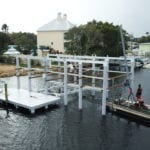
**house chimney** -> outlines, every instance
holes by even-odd
[[[67,20],[67,14],[64,14],[63,16],[63,20]]]
[[[61,19],[61,15],[60,11],[57,15],[57,19],[60,20]]]

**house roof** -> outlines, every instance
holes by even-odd
[[[46,24],[41,27],[37,30],[38,32],[43,31],[66,31],[75,26],[75,25],[71,23],[71,22],[67,20],[67,16],[65,13],[62,18],[61,13],[58,13],[57,16],[57,18]]]

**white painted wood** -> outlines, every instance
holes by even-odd
[[[102,100],[102,115],[106,115],[106,103],[107,89],[107,84],[108,78],[107,80],[108,74],[107,76],[108,72],[108,68],[107,70],[108,64],[107,60],[106,62],[103,67],[104,67],[103,76],[104,80],[103,81],[103,87]]]
[[[29,56],[27,60],[28,74],[28,89],[30,93],[32,91],[31,82],[31,60]]]
[[[83,56],[63,55],[48,55],[50,56],[43,58],[45,57],[25,56],[18,56],[16,59],[16,66],[18,69],[18,73],[19,75],[19,58],[24,58],[28,60],[28,66],[29,74],[28,72],[29,80],[29,89],[30,93],[34,93],[31,90],[31,80],[30,76],[31,76],[30,72],[31,68],[31,59],[34,60],[39,60],[43,61],[44,73],[45,86],[44,88],[45,92],[45,94],[48,94],[48,81],[47,79],[49,74],[47,73],[54,73],[59,76],[63,75],[64,77],[64,82],[63,80],[64,88],[64,105],[66,106],[68,103],[68,91],[69,86],[67,80],[68,76],[73,76],[74,80],[73,81],[77,84],[73,84],[73,85],[78,87],[79,97],[79,109],[82,109],[82,90],[86,89],[90,89],[94,91],[92,94],[95,95],[95,90],[103,92],[102,97],[102,115],[106,115],[106,99],[108,96],[108,80],[110,80],[108,72],[126,73],[127,72],[119,71],[109,70],[109,64],[111,60],[111,62],[114,60],[119,60],[124,61],[124,56],[123,58],[113,57],[105,57],[87,56]],[[134,74],[134,61],[132,61],[132,58],[126,58],[132,63],[129,63],[130,67],[131,67],[131,71],[130,73],[132,74],[131,79],[131,86],[133,86]],[[67,70],[67,62],[77,65],[77,70],[69,73]],[[82,82],[82,78],[85,78],[92,79],[92,86],[90,87],[87,86],[83,87]],[[58,71],[55,71],[49,70],[49,63],[52,68],[51,63],[53,62],[57,62],[58,64],[57,69],[58,67]],[[86,66],[88,66],[85,64],[91,64],[93,68],[89,67],[92,71],[91,75],[83,75],[83,71],[84,71],[90,70]],[[103,87],[96,87],[95,82],[98,80],[103,80]],[[95,75],[97,71],[102,71],[103,73],[103,77],[98,77]],[[18,89],[20,88],[20,84],[19,77],[18,75],[18,85],[17,84]],[[35,112],[35,108],[31,108],[31,113]],[[64,67],[64,72],[61,72],[60,67]],[[97,66],[102,66],[103,64],[104,68],[102,69],[101,67],[99,70]],[[29,93],[29,98],[34,98]],[[45,109],[48,105],[44,105]],[[83,67],[83,63],[85,67],[84,69]],[[79,82],[76,80],[79,79]]]
[[[79,110],[83,109],[82,108],[82,63],[79,63]]]
[[[95,62],[95,57],[93,57],[92,70],[92,76],[95,76],[95,65],[94,60]],[[92,78],[92,85],[93,89],[92,92],[92,96],[95,96],[95,88],[94,90],[95,84],[95,78]]]
[[[67,61],[64,61],[64,105],[67,106],[68,104],[67,90]]]
[[[34,113],[36,109],[44,107],[47,108],[47,106],[51,104],[56,104],[59,100],[60,102],[60,98],[55,96],[47,95],[40,93],[34,92],[30,92],[27,90],[20,89],[18,90],[19,89],[14,89],[8,88],[8,103],[13,104],[17,107],[22,107],[30,110],[32,112],[30,113]],[[3,92],[1,93],[0,94],[0,99],[3,101],[5,101],[5,93]]]
[[[17,83],[17,89],[20,89],[20,72],[19,74],[20,67],[19,62],[19,58],[20,57],[16,56],[16,69]]]
[[[131,63],[131,86],[134,93],[134,74],[135,62],[134,58],[132,58]]]

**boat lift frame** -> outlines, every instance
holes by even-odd
[[[67,106],[68,104],[68,79],[68,75],[70,75],[74,76],[74,82],[75,84],[78,76],[78,97],[79,95],[78,103],[78,107],[81,111],[83,107],[82,102],[82,97],[83,87],[82,78],[92,78],[92,84],[91,89],[95,89],[95,79],[103,80],[103,84],[101,89],[99,90],[102,91],[102,115],[106,115],[106,100],[108,96],[108,90],[109,72],[127,73],[126,72],[120,71],[114,71],[109,69],[109,64],[110,60],[124,60],[124,58],[108,57],[85,56],[80,56],[60,55],[53,55],[51,54],[46,57],[28,56],[16,56],[16,66],[17,84],[17,88],[20,89],[20,63],[19,58],[22,58],[27,60],[28,75],[28,89],[30,93],[32,91],[31,82],[32,78],[31,71],[32,71],[31,60],[40,60],[43,64],[44,69],[42,75],[40,75],[44,78],[45,82],[45,94],[48,94],[48,86],[47,82],[49,73],[55,73],[59,75],[57,76],[63,75],[64,97],[64,105]],[[83,64],[87,64],[85,63],[93,65],[92,66],[92,76],[87,76],[83,75]],[[131,80],[131,86],[133,89],[134,81],[134,58],[129,58],[130,64],[131,70],[130,68]],[[77,65],[78,65],[78,74],[72,73],[68,73],[68,62],[71,62]],[[102,77],[98,76],[100,77],[95,76],[95,72],[96,68],[95,69],[96,64],[99,64],[103,66],[101,71],[103,72],[103,76]],[[52,62],[57,62],[58,64],[58,71],[56,72],[51,69],[52,67]],[[60,71],[60,68],[63,68],[63,72]],[[92,94],[95,95],[94,91]],[[63,66],[60,65],[63,64]],[[36,77],[35,75],[34,78]]]

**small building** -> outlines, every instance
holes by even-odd
[[[10,45],[8,46],[9,48],[5,53],[4,51],[4,55],[17,55],[21,53],[15,49],[15,45]]]
[[[139,43],[139,55],[143,55],[150,54],[150,43]]]
[[[57,17],[57,18],[46,24],[41,27],[37,30],[37,39],[38,55],[40,56],[44,56],[52,50],[54,50],[60,53],[64,53],[65,49],[64,48],[64,33],[70,29],[71,28],[75,26],[75,25],[71,23],[71,22],[67,20],[67,16],[65,13],[62,17],[60,12],[59,14],[58,12]]]

